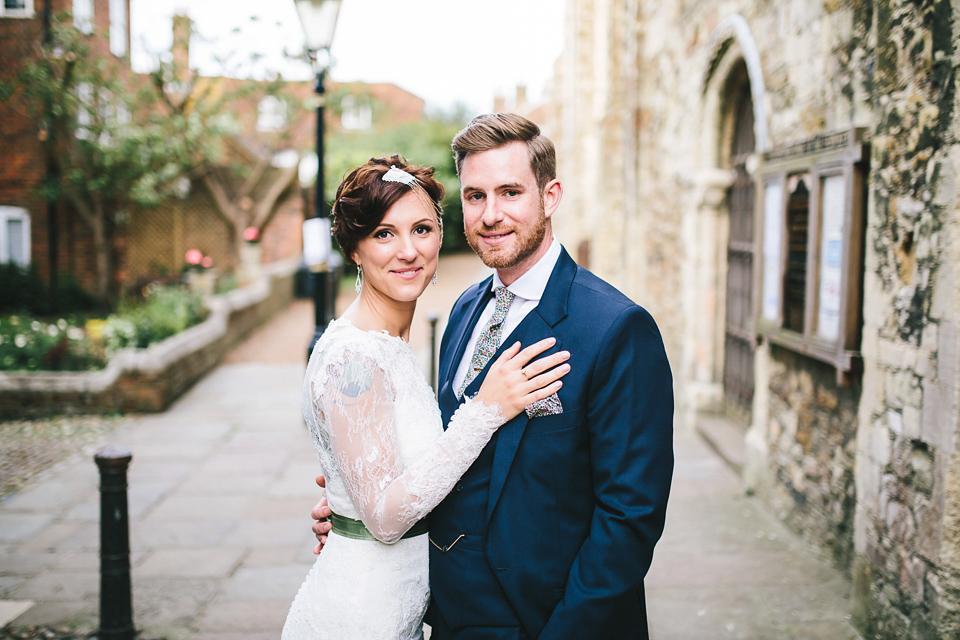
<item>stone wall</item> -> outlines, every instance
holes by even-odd
[[[293,298],[296,261],[265,266],[263,277],[253,284],[210,299],[211,314],[204,322],[145,349],[124,349],[114,355],[104,370],[84,373],[44,372],[0,373],[0,418],[17,418],[76,413],[146,412],[162,411],[221,361],[227,350],[291,302]]]
[[[767,429],[770,473],[776,480],[766,487],[768,501],[778,515],[807,538],[827,549],[839,567],[850,568],[853,557],[854,508],[856,499],[854,479],[858,404],[860,393],[858,386],[838,387],[834,370],[829,366],[775,346],[771,352],[771,363],[769,380],[770,400]]]
[[[565,201],[553,220],[558,238],[573,250],[589,244],[590,267],[650,310],[661,326],[676,379],[679,428],[695,428],[699,409],[722,404],[727,266],[729,160],[735,90],[750,87],[758,153],[822,134],[864,128],[869,146],[859,357],[842,387],[832,366],[763,340],[756,350],[754,399],[745,437],[745,480],[798,532],[822,545],[852,578],[857,623],[870,638],[960,638],[960,456],[956,440],[960,411],[960,221],[957,174],[960,163],[955,82],[960,59],[956,0],[841,0],[773,2],[762,0],[687,0],[668,4],[633,0],[567,0],[566,46],[557,67],[555,121],[547,128],[557,144]],[[748,162],[748,171],[762,164],[762,158]]]
[[[944,514],[957,512],[960,494],[948,487],[955,482],[960,350],[957,278],[958,220],[956,175],[960,159],[955,118],[957,53],[956,6],[950,2],[888,0],[873,3],[876,28],[875,71],[870,89],[877,116],[873,136],[870,183],[871,213],[867,236],[863,351],[865,372],[858,459],[857,559],[854,576],[861,626],[881,638],[925,638],[956,637],[960,632],[960,585],[957,558],[960,536]]]

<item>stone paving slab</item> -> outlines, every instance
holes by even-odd
[[[34,605],[34,601],[0,601],[0,627],[2,627],[28,610]]]
[[[676,440],[677,464],[665,531],[657,548],[646,584],[651,640],[688,640],[692,638],[763,640],[849,640],[859,638],[849,622],[850,584],[813,549],[767,512],[757,499],[744,496],[738,479],[713,450],[694,434],[678,434]]]
[[[161,549],[148,554],[144,560],[135,565],[137,575],[147,577],[184,577],[191,578],[212,577],[216,578],[228,575],[238,566],[247,552],[243,549],[223,548],[224,547],[203,547],[191,549]]]
[[[240,633],[261,632],[271,634],[274,639],[278,638],[288,612],[290,603],[285,600],[235,599],[225,596],[212,601],[199,621],[198,626],[205,629],[215,629],[225,632]]]

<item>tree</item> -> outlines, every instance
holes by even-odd
[[[237,164],[219,167],[208,166],[202,176],[203,182],[214,198],[219,215],[231,230],[235,258],[239,253],[239,248],[245,241],[258,239],[275,210],[275,203],[297,177],[299,156],[286,166],[273,167],[273,156],[268,150],[248,148],[237,150],[248,157],[252,164]]]
[[[0,88],[0,96],[37,123],[38,139],[55,162],[59,179],[44,184],[41,195],[50,202],[64,199],[91,230],[96,258],[97,296],[105,306],[111,293],[112,251],[114,236],[136,207],[154,206],[183,189],[188,179],[201,175],[205,168],[216,165],[223,156],[225,138],[239,131],[239,124],[229,109],[230,102],[253,89],[245,86],[229,92],[211,82],[199,82],[199,76],[166,62],[150,75],[132,74],[126,60],[94,51],[94,40],[55,18],[50,41],[37,48],[35,56],[23,64],[14,82]]]

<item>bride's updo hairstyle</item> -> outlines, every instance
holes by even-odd
[[[444,194],[444,187],[434,177],[434,168],[408,164],[399,154],[389,157],[372,158],[365,164],[352,170],[339,185],[331,211],[333,236],[341,247],[344,257],[352,262],[352,257],[359,242],[373,233],[391,207],[410,191],[418,191],[432,203],[437,219],[438,230],[442,233],[442,209],[441,204]],[[391,179],[396,171],[384,181],[384,176],[393,167],[407,173],[416,180],[401,175],[401,182]]]

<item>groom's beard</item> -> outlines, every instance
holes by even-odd
[[[542,245],[546,232],[546,218],[543,198],[541,197],[536,221],[532,227],[511,227],[499,225],[492,227],[484,226],[480,229],[465,234],[469,245],[487,267],[497,269],[512,267],[522,262],[532,255]],[[488,247],[480,237],[480,233],[501,233],[513,231],[515,238],[508,247]]]

